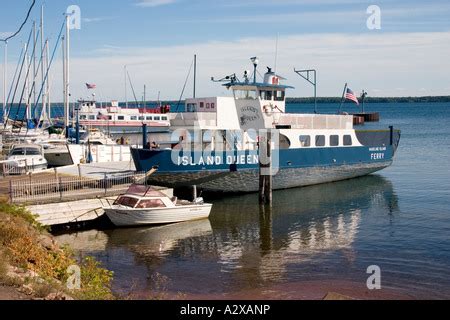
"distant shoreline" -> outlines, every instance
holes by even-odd
[[[446,102],[450,102],[450,96],[425,96],[421,97],[366,97],[365,102],[370,103],[427,103]],[[296,98],[286,98],[286,103],[314,103],[314,97],[308,98],[298,97]],[[317,103],[339,103],[342,99],[339,97],[317,97]]]
[[[443,103],[450,102],[450,95],[448,96],[432,96],[410,97],[366,97],[365,102],[368,103]],[[303,103],[314,103],[314,97],[286,97],[286,104]],[[317,97],[317,103],[340,103],[342,97]],[[184,105],[184,100],[179,101],[171,100],[161,101],[162,105],[168,104],[174,106],[179,103],[180,107]],[[147,108],[153,108],[160,103],[159,101],[146,101],[145,103]],[[108,105],[111,101],[97,101],[98,105],[104,104]],[[52,106],[60,106],[64,103],[60,102],[52,102]],[[130,100],[128,103],[130,107],[134,107],[136,103]],[[120,106],[124,106],[126,102],[119,102]],[[0,110],[2,107],[2,103],[0,103]],[[140,101],[139,104],[143,104]],[[13,105],[17,105],[16,103]]]

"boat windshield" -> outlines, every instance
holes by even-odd
[[[137,208],[151,208],[166,207],[166,206],[161,199],[144,199],[146,200],[141,200],[136,207]]]
[[[40,155],[40,153],[38,149],[32,148],[17,148],[13,150],[12,150],[11,154],[12,156],[23,155]]]
[[[120,196],[114,203],[114,205],[121,205],[129,207],[134,208],[136,204],[139,200],[135,198],[126,196]]]

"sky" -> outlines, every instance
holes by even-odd
[[[176,100],[180,98],[194,55],[197,54],[197,96],[230,95],[224,87],[211,81],[211,77],[220,78],[234,73],[241,78],[244,70],[252,70],[250,57],[259,56],[258,73],[264,74],[267,65],[276,69],[277,73],[287,78],[285,83],[296,87],[287,94],[291,97],[308,97],[313,95],[313,88],[295,73],[294,69],[318,69],[318,96],[340,96],[345,82],[355,92],[367,91],[370,96],[407,96],[450,95],[450,2],[446,0],[419,1],[415,0],[374,0],[370,1],[352,0],[232,0],[222,1],[200,0],[120,0],[114,1],[92,0],[37,0],[29,20],[19,35],[8,42],[8,78],[10,83],[22,48],[28,37],[33,21],[39,22],[41,4],[45,11],[45,37],[49,39],[52,52],[64,19],[63,15],[69,5],[79,5],[81,13],[81,29],[71,31],[70,54],[70,82],[72,99],[86,98],[93,92],[86,89],[85,83],[97,84],[95,92],[99,100],[125,100],[124,70],[126,66],[138,100],[142,99],[145,84],[147,100],[156,100],[160,91],[161,100]],[[17,30],[32,0],[0,0],[0,39]],[[62,101],[62,65],[61,50],[58,45],[50,73],[52,101]],[[367,22],[371,15],[366,11],[371,4],[380,7],[380,29],[368,29]],[[192,72],[182,97],[192,97]],[[1,75],[4,68],[4,44],[0,42]],[[128,100],[135,100],[128,85]]]

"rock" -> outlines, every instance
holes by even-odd
[[[54,293],[51,293],[44,298],[44,300],[74,300],[73,298],[66,294],[62,292],[58,292]]]
[[[52,250],[56,248],[56,246],[54,241],[51,236],[45,235],[40,235],[38,239],[39,243],[45,248],[48,250]]]

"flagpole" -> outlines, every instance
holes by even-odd
[[[344,88],[342,95],[341,102],[339,108],[339,114],[341,113],[342,107],[345,100],[345,98],[344,100],[345,94],[347,87],[348,84],[346,82]]]

